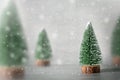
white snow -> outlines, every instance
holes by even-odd
[[[104,23],[109,23],[110,19],[111,18],[107,17],[104,19]]]
[[[37,47],[37,51],[39,51],[43,48],[40,46],[39,46]]]
[[[71,40],[75,39],[75,31],[71,31],[70,34],[70,38]]]
[[[45,15],[44,14],[40,14],[39,17],[40,20],[44,20],[45,19]]]
[[[96,3],[95,2],[91,2],[91,6],[95,6]]]
[[[69,0],[70,3],[73,4],[77,1],[75,0]]]
[[[105,9],[107,8],[103,7],[102,6],[101,11],[105,11]]]
[[[107,37],[105,37],[106,40],[110,40],[109,39],[108,35]]]
[[[17,32],[18,37],[19,35],[21,34]]]
[[[13,58],[15,58],[15,54],[14,53],[10,53],[10,57]]]
[[[12,12],[8,11],[7,10],[6,15],[10,16],[12,14],[10,13]]]
[[[53,33],[52,34],[52,39],[57,39],[58,38],[58,34],[59,33],[55,32]]]
[[[22,0],[22,2],[26,2],[28,0]]]
[[[87,24],[85,29],[88,29],[88,27],[91,23],[90,20]]]
[[[5,29],[6,31],[10,31],[10,27],[8,25]]]
[[[71,36],[74,36],[75,34],[74,30],[73,32],[72,30],[70,33]]]
[[[58,65],[62,65],[62,60],[60,59],[58,59],[57,62]]]
[[[27,59],[26,58],[22,58],[22,63],[28,62],[27,61]]]
[[[27,53],[27,50],[23,50],[24,53]]]
[[[40,56],[40,57],[44,58],[45,57],[42,53]]]

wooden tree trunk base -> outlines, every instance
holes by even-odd
[[[49,66],[50,65],[50,61],[48,60],[37,60],[36,63],[37,66]]]
[[[9,78],[7,79],[15,77],[24,76],[24,68],[19,68],[21,67],[17,68],[19,67],[0,67],[0,77],[3,78]]]
[[[82,66],[82,73],[85,74],[86,74],[99,73],[100,73],[100,66],[98,65],[95,65],[91,66]]]
[[[120,56],[117,56],[113,57],[113,64],[119,66],[120,66]]]

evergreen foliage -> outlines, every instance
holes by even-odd
[[[44,28],[44,31],[43,29],[41,33],[40,33],[38,42],[36,50],[36,54],[35,55],[36,59],[45,59],[45,60],[50,58],[51,56],[52,51],[49,40],[47,34],[46,30]]]
[[[91,23],[89,23],[86,30],[85,29],[83,40],[81,45],[80,56],[80,64],[85,65],[95,65],[100,63],[101,59],[101,52],[99,48],[99,45],[98,45],[96,37]]]
[[[120,56],[120,18],[119,18],[115,27],[114,32],[113,30],[112,40],[112,44],[111,48],[112,52],[111,50],[113,56]]]
[[[20,27],[22,27],[18,14],[16,7],[16,6],[12,0],[10,0],[7,7],[3,10],[3,12],[0,17],[0,65],[3,66],[18,66],[23,64],[27,57],[26,54],[27,47],[26,44],[22,30],[22,28]]]

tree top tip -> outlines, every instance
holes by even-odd
[[[89,21],[86,26],[86,30],[88,27],[91,27],[89,26],[93,24]]]

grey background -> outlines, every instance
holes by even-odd
[[[39,32],[44,28],[47,30],[50,40],[53,51],[53,56],[51,60],[52,64],[62,65],[63,64],[79,64],[79,58],[80,44],[82,40],[84,29],[85,31],[86,25],[90,20],[92,22],[97,38],[101,49],[103,60],[103,64],[109,65],[110,63],[111,65],[111,59],[110,44],[112,31],[114,27],[118,17],[120,13],[120,8],[119,10],[120,4],[119,6],[120,2],[119,0],[14,0],[18,8],[20,14],[19,14],[21,18],[21,22],[23,23],[23,27],[26,38],[28,45],[28,55],[30,55],[30,64],[34,64],[34,59],[35,49],[38,37]],[[2,9],[7,5],[7,1],[9,0],[0,0],[0,12],[2,12]]]

